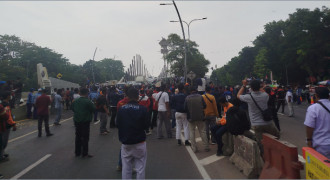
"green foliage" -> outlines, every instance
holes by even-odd
[[[308,83],[307,80],[309,76],[317,77],[318,81],[330,78],[330,9],[323,6],[321,10],[317,8],[312,11],[305,9],[297,9],[297,11],[289,15],[288,19],[284,21],[274,21],[269,23],[264,26],[265,31],[253,41],[254,47],[244,47],[238,57],[234,57],[224,66],[214,71],[211,77],[213,80],[217,80],[224,85],[234,85],[240,83],[241,79],[252,76],[262,78],[272,70],[274,78],[283,84],[286,84],[286,70],[288,74],[289,83],[303,84]],[[251,53],[246,53],[248,49]],[[224,80],[224,77],[229,78]]]
[[[180,38],[180,36],[176,34],[170,34],[167,39],[169,52],[166,56],[165,58],[171,65],[171,71],[174,75],[179,76],[183,76],[184,74],[184,54],[185,56],[184,47],[184,40]],[[192,70],[195,74],[196,72],[196,77],[204,77],[206,72],[208,72],[208,68],[207,67],[210,63],[204,56],[197,48],[198,46],[195,42],[191,41],[188,41],[187,44],[188,49],[187,54],[187,73],[191,72]]]
[[[93,64],[96,82],[103,82],[106,80],[120,79],[124,75],[124,71],[122,62],[117,60],[105,59],[98,62],[91,63],[91,60],[87,61],[83,66],[71,64],[64,56],[46,47],[41,47],[29,42],[22,41],[19,37],[6,35],[0,35],[0,80],[13,80],[20,76],[25,85],[25,89],[34,88],[38,87],[37,80],[37,64],[42,63],[47,69],[49,77],[56,77],[58,73],[63,74],[62,79],[83,85],[86,81],[87,76],[92,81],[91,64]]]

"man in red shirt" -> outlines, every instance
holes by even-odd
[[[48,90],[44,89],[42,91],[42,95],[39,97],[38,97],[36,101],[37,113],[39,117],[38,122],[38,137],[41,137],[42,133],[42,125],[43,121],[45,122],[45,126],[46,136],[50,136],[54,135],[50,133],[49,126],[49,112],[48,107],[51,103],[50,97],[46,95],[47,91]]]

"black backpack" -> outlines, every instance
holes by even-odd
[[[242,135],[246,130],[250,130],[251,126],[251,124],[247,116],[247,113],[243,110],[235,106],[231,108],[226,112],[226,125],[229,132],[233,135]]]

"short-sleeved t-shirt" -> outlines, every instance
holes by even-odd
[[[44,95],[39,96],[36,101],[37,113],[39,115],[49,115],[48,106],[50,105],[51,101],[49,96],[42,94]]]
[[[304,124],[309,127],[314,128],[313,137],[313,147],[320,145],[330,145],[330,113],[326,111],[326,109],[321,106],[321,105],[317,103],[308,107],[306,115]],[[318,100],[323,103],[329,110],[330,108],[330,101],[327,99]]]
[[[291,102],[293,102],[293,96],[292,92],[288,91],[287,90],[286,97],[285,98],[288,103],[289,99],[288,97],[291,96]]]
[[[255,104],[250,95],[250,94],[246,94],[244,95],[240,95],[240,100],[247,103],[248,105],[248,110],[251,123],[252,126],[267,125],[271,123],[271,121],[264,121],[261,112]],[[259,92],[256,92],[252,91],[251,95],[252,95],[255,100],[261,109],[264,110],[268,108],[267,102],[268,102],[269,97],[267,93],[258,91]]]
[[[168,93],[161,91],[156,95],[156,102],[159,98],[158,105],[158,111],[163,111],[161,112],[167,111],[166,106],[166,102],[169,102],[169,98]]]

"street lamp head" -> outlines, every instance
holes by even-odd
[[[172,5],[174,3],[160,3],[160,5]]]
[[[201,19],[203,19],[204,20],[208,18],[206,17],[205,17]]]
[[[180,21],[176,21],[172,20],[169,22],[178,22]]]

